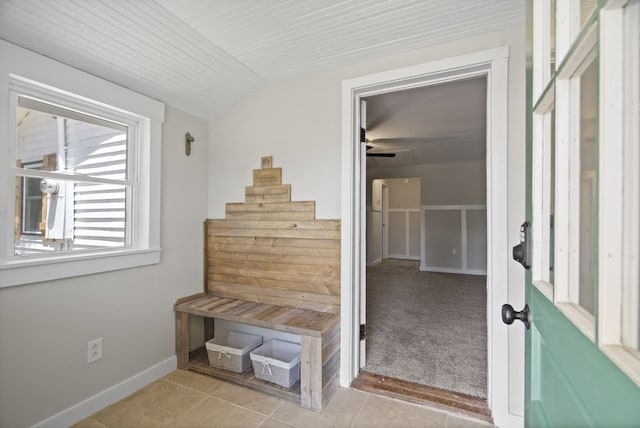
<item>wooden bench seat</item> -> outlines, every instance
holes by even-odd
[[[249,301],[210,294],[199,293],[186,301],[182,300],[174,306],[175,311],[188,313],[205,317],[227,320],[299,335],[318,337],[325,337],[335,326],[339,320],[339,315],[310,310]]]
[[[178,300],[174,306],[176,317],[176,348],[179,368],[188,369],[215,376],[251,387],[285,398],[300,402],[302,407],[320,411],[338,386],[340,332],[339,327],[339,316],[335,314],[263,303],[202,293]],[[251,373],[235,374],[209,366],[205,350],[201,348],[189,354],[189,315],[201,316],[208,320],[220,319],[299,335],[301,339],[301,372],[299,385],[290,390],[256,378]],[[205,341],[213,337],[213,324],[205,326]]]
[[[176,321],[176,353],[179,367],[218,377],[299,402],[302,407],[320,411],[338,387],[340,347],[340,221],[315,219],[315,201],[290,202],[291,186],[282,184],[282,170],[271,166],[271,157],[264,157],[261,169],[253,170],[253,185],[245,187],[245,203],[227,203],[224,219],[209,219],[204,222],[204,292],[178,299],[174,306]],[[215,319],[282,332],[299,336],[301,347],[300,381],[289,389],[256,378],[251,369],[239,374],[210,366],[204,343],[190,343],[190,318],[202,317],[205,342],[215,337]]]

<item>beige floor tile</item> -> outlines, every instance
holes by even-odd
[[[228,383],[216,378],[191,371],[178,369],[166,376],[165,379],[210,395],[215,391]]]
[[[70,428],[107,428],[105,425],[95,420],[90,418],[87,418],[75,424]]]
[[[445,427],[447,415],[422,407],[404,403],[383,397],[370,395],[364,405],[353,426],[358,428],[379,427],[391,428],[428,427]]]
[[[182,427],[186,428],[199,427],[232,428],[236,427],[241,428],[258,428],[267,418],[244,408],[239,407],[221,400],[214,397],[209,397],[190,410],[187,414],[172,423],[172,427]]]
[[[476,421],[463,418],[455,417],[457,416],[447,415],[446,428],[482,428],[493,427],[493,425],[487,422],[481,421]]]
[[[236,384],[229,383],[225,383],[222,387],[213,392],[213,396],[247,408],[254,411],[268,416],[272,415],[275,409],[279,406],[281,399],[272,395]]]
[[[272,418],[300,427],[350,427],[363,404],[367,398],[367,394],[359,391],[340,388],[336,393],[328,404],[321,413],[301,408],[299,404],[283,400],[280,405],[273,414]]]
[[[186,413],[195,405],[207,397],[206,395],[174,383],[163,380],[159,380],[118,402],[95,414],[91,418],[110,427],[160,427],[170,425],[180,416]]]
[[[284,422],[269,418],[262,423],[259,428],[291,428],[295,426],[291,425],[290,425]]]

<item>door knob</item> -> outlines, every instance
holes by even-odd
[[[528,330],[530,327],[530,311],[527,303],[521,312],[515,311],[510,304],[504,304],[502,307],[502,319],[504,323],[509,325],[513,323],[515,319],[522,321],[525,325]]]

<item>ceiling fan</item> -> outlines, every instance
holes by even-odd
[[[367,150],[366,156],[369,157],[383,157],[392,158],[396,156],[396,153],[392,152],[373,152],[371,153],[368,151],[376,147],[370,144],[368,139],[366,139],[366,131],[365,129],[361,127],[361,129],[360,138],[361,142],[366,143],[366,152]]]
[[[371,153],[368,151],[374,148],[374,146],[367,144],[366,147],[367,152],[366,155],[368,157],[385,157],[392,158],[396,156],[396,153],[392,152],[375,152]]]

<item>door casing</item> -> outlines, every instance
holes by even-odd
[[[500,317],[500,307],[508,298],[508,271],[509,249],[507,243],[508,208],[507,199],[508,187],[507,151],[508,111],[508,47],[501,47],[347,80],[342,82],[342,128],[341,299],[341,344],[340,385],[347,388],[359,373],[360,364],[359,323],[364,308],[361,297],[361,288],[365,287],[366,239],[364,228],[366,217],[365,200],[366,192],[362,169],[363,162],[359,139],[360,101],[363,97],[486,75],[487,81],[487,238],[487,293],[488,359],[487,400],[496,424],[500,426],[523,426],[523,414],[518,410],[523,408],[524,372],[523,349],[509,348],[509,332]],[[523,344],[523,331],[522,336],[511,343]],[[516,367],[510,353],[518,356]]]

